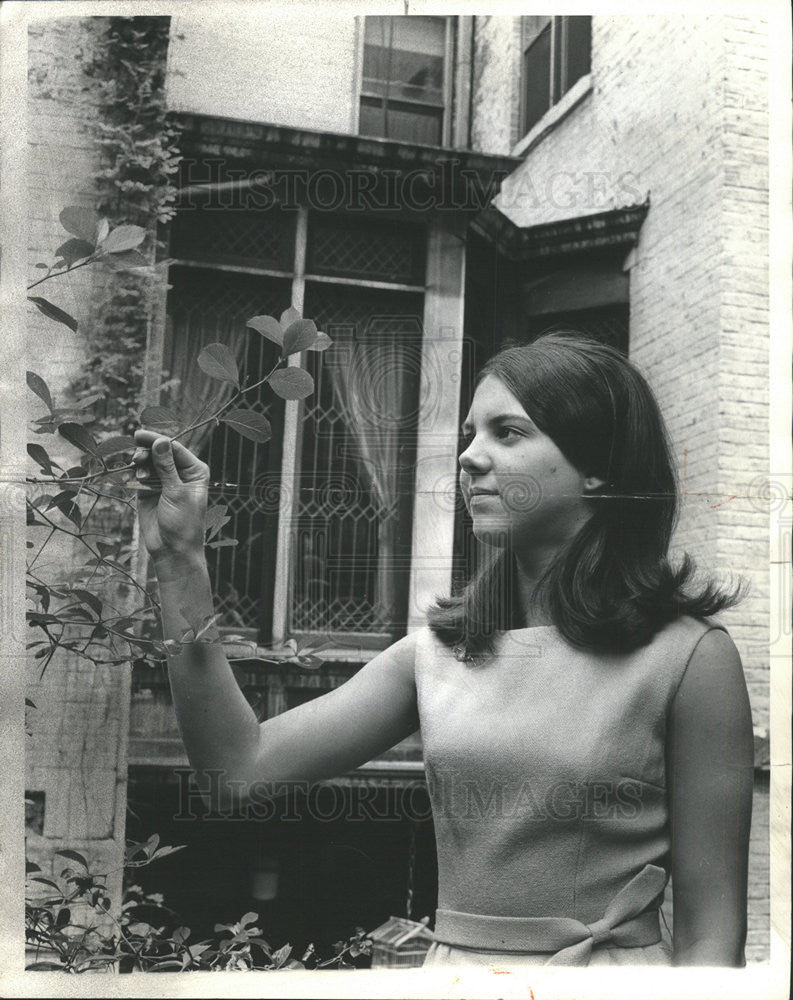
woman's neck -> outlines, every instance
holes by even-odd
[[[544,561],[528,564],[519,557],[515,557],[515,580],[517,588],[516,600],[520,621],[516,627],[529,627],[554,624],[538,590],[538,585],[553,557],[553,552]]]

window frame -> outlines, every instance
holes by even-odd
[[[591,74],[591,15],[587,15],[590,19],[590,70],[570,83],[566,80],[568,60],[568,33],[570,17],[580,15],[550,15],[550,23],[527,42],[526,37],[527,17],[520,17],[520,63],[519,86],[519,136],[522,143],[545,119],[548,113],[562,104],[567,96],[578,90],[577,85],[583,80],[587,80]],[[526,70],[526,59],[530,50],[540,38],[546,27],[550,28],[549,93],[549,105],[535,122],[527,123],[527,96],[528,84]],[[557,68],[557,55],[561,65]],[[575,99],[572,104],[578,103]]]
[[[280,489],[274,567],[274,586],[271,600],[272,622],[272,647],[279,647],[288,637],[306,638],[320,634],[300,631],[295,632],[290,629],[290,613],[294,581],[295,547],[293,530],[296,513],[296,488],[301,472],[304,400],[284,400],[283,431],[281,445]],[[378,290],[416,293],[427,296],[427,264],[426,259],[421,283],[413,284],[309,272],[309,207],[301,204],[295,213],[292,267],[288,270],[270,267],[262,267],[213,259],[170,258],[170,266],[284,279],[291,281],[291,305],[303,314],[306,294],[306,283],[326,283]],[[393,634],[378,634],[373,632],[333,631],[327,635],[338,648],[354,647],[363,660],[368,659],[367,650],[375,652],[388,647],[395,640]],[[306,351],[288,357],[287,365],[291,367],[306,367]],[[428,224],[422,239],[428,240],[430,228]],[[401,623],[395,622],[392,630],[401,631]],[[235,633],[246,632],[235,626],[229,629]]]
[[[455,17],[451,15],[420,15],[432,17],[436,20],[443,20],[445,32],[444,43],[444,64],[441,102],[437,104],[429,101],[412,101],[403,97],[389,98],[391,104],[413,106],[419,108],[441,108],[442,112],[440,146],[447,147],[451,145],[454,65]],[[384,96],[365,89],[365,78],[363,74],[364,54],[366,35],[365,16],[360,16],[356,19],[359,25],[357,60],[355,114],[355,133],[361,136],[361,109],[362,99],[386,101]],[[408,141],[384,136],[371,136],[371,138],[380,138],[410,144]],[[411,16],[415,17],[419,15],[392,15],[396,17]]]

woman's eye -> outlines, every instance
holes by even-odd
[[[497,433],[497,436],[502,437],[509,437],[510,435],[519,436],[519,432],[515,428],[507,427],[500,427]]]

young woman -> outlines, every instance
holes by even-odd
[[[712,584],[696,586],[689,557],[673,570],[667,555],[678,506],[676,484],[664,426],[652,392],[639,372],[615,350],[573,334],[555,333],[496,354],[481,371],[464,428],[468,442],[459,457],[462,492],[486,560],[460,595],[438,598],[427,614],[428,625],[393,643],[338,689],[259,725],[217,643],[190,643],[168,662],[175,709],[191,764],[197,770],[218,769],[246,790],[258,781],[319,780],[347,772],[421,729],[439,856],[439,900],[433,944],[425,964],[651,964],[743,966],[746,928],[747,869],[753,769],[751,716],[740,658],[726,630],[708,618],[738,599]],[[209,468],[179,443],[141,429],[135,459],[143,489],[138,496],[141,531],[159,580],[164,637],[178,639],[187,627],[179,609],[188,606],[196,619],[213,611],[202,545]],[[663,935],[659,909],[670,872],[674,883],[673,942]]]

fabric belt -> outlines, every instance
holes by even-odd
[[[436,910],[435,941],[453,946],[492,951],[554,953],[544,964],[549,965],[587,966],[594,946],[606,944],[622,947],[636,947],[654,944],[661,940],[658,909],[642,912],[665,888],[667,875],[663,868],[648,864],[616,894],[607,906],[602,917],[591,924],[565,917],[512,917],[481,915],[443,909]]]

